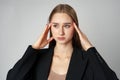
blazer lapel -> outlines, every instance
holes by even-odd
[[[84,60],[82,55],[83,53],[84,52],[79,49],[75,48],[74,47],[73,53],[71,57],[71,59],[68,70],[66,77],[66,80],[82,80],[82,77],[84,73],[87,63],[87,60]]]
[[[36,77],[37,79],[38,80],[47,80],[49,73],[52,60],[52,59],[54,48],[50,48],[52,49],[45,50],[45,52],[41,53],[43,54],[41,57],[41,54],[39,58],[38,61],[36,70],[37,74],[36,72],[37,75]]]

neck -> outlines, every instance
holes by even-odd
[[[73,51],[73,47],[71,43],[67,44],[56,44],[54,51],[54,54],[57,55],[57,56],[62,58],[71,57],[71,55]]]

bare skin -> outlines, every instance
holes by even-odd
[[[81,29],[77,27],[75,23],[73,23],[74,27],[78,34],[80,39],[81,44],[84,50],[86,51],[91,47],[93,47],[91,43],[88,39],[86,35],[80,30]]]
[[[55,30],[53,28],[51,23],[48,25],[47,25],[43,33],[39,38],[32,46],[34,49],[40,49],[45,47],[50,42],[54,39],[56,39],[56,45],[54,51],[53,59],[52,63],[51,70],[57,73],[63,75],[61,74],[66,74],[68,69],[70,60],[73,50],[72,43],[72,39],[70,40],[69,41],[70,37],[69,38],[67,37],[67,40],[63,41],[64,42],[57,40],[58,39],[54,37],[54,38],[52,37],[48,39],[47,38],[48,33],[52,27],[54,33]],[[90,47],[94,47],[92,45],[85,34],[77,27],[75,23],[73,23],[72,26],[74,29],[75,30],[76,30],[79,36],[81,44],[84,50],[87,51]],[[71,34],[71,33],[66,31],[64,28],[65,27],[61,27],[59,30],[59,33],[55,32],[55,35],[58,34],[57,36],[60,36],[65,37],[67,36],[65,35],[70,36],[66,34],[68,33]],[[61,19],[65,19],[65,17],[68,22],[69,18],[71,21],[71,17],[70,19],[67,15],[60,13],[62,14],[57,14],[61,17],[58,17],[57,21],[59,19],[60,21],[64,21],[65,20],[60,20]],[[59,21],[57,22],[61,25],[65,25],[64,24],[63,22],[59,22]]]
[[[48,43],[49,45],[49,41],[50,43],[53,39],[53,37],[52,37],[48,39],[47,40],[48,33],[50,29],[51,25],[50,27],[50,24],[47,24],[45,27],[45,29],[43,33],[42,34],[38,39],[32,46],[34,49],[40,49],[44,48]]]
[[[38,39],[32,46],[34,49],[42,49],[43,48],[53,40],[53,37],[52,37],[48,39],[47,40],[47,36],[51,26],[50,25],[46,25],[46,27],[43,33]],[[76,31],[77,31],[79,35],[80,41],[84,50],[87,51],[90,47],[94,47],[92,45],[85,34],[77,27],[75,23],[73,23],[74,26]]]

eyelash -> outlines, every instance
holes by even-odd
[[[52,27],[58,28],[59,26],[55,24],[51,26],[54,26]],[[65,28],[70,28],[70,25],[64,25]]]
[[[51,26],[53,26],[53,27],[57,28],[59,26],[55,24]]]
[[[70,25],[64,25],[65,28],[70,28]]]

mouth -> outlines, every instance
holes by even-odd
[[[59,41],[60,40],[65,40],[65,37],[57,37]]]

